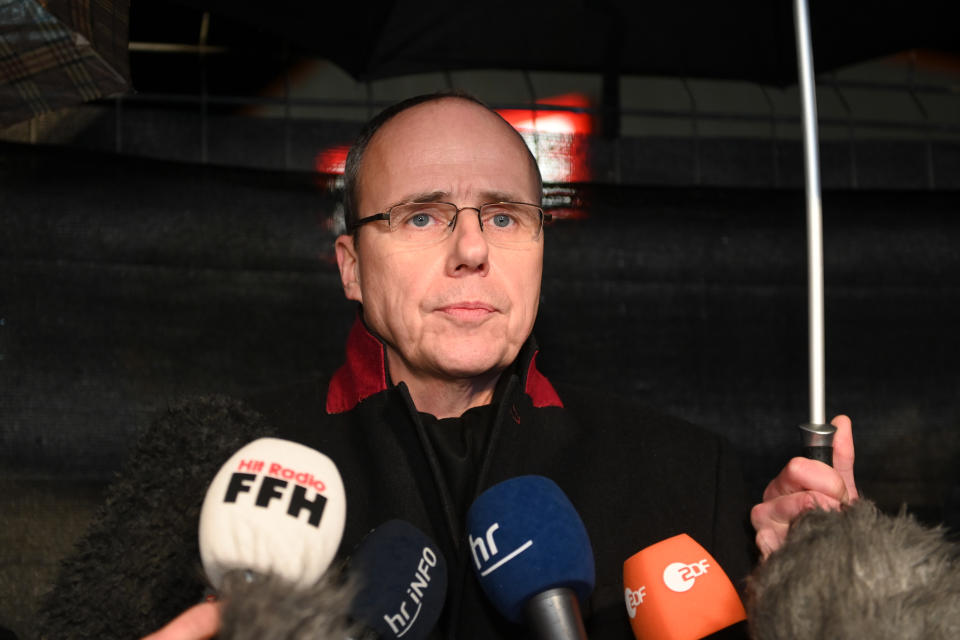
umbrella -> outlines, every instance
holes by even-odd
[[[34,117],[55,109],[126,92],[129,86],[127,43],[128,2],[124,0],[100,0],[93,2],[80,0],[0,0],[0,128]]]
[[[793,9],[789,0],[742,0],[736,3],[616,0],[589,2],[581,0],[494,0],[457,4],[438,0],[373,0],[363,3],[310,3],[297,0],[277,0],[269,4],[240,0],[180,0],[191,7],[231,18],[279,36],[301,51],[329,58],[360,81],[414,73],[469,69],[515,69],[622,74],[663,75],[745,80],[784,86],[797,82]],[[912,48],[960,50],[955,28],[956,6],[943,0],[879,0],[867,4],[813,0],[810,11],[812,42],[820,72],[871,58]],[[239,48],[255,47],[256,43],[238,41],[217,43]]]

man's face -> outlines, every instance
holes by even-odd
[[[543,254],[543,236],[525,246],[506,248],[490,246],[480,228],[475,210],[462,210],[452,233],[436,245],[415,248],[398,243],[383,220],[367,224],[357,231],[357,245],[346,235],[337,240],[337,256],[347,297],[362,303],[365,322],[388,344],[389,361],[394,382],[411,377],[441,380],[472,378],[498,372],[511,363],[532,330],[539,302]],[[539,202],[538,182],[522,140],[501,119],[477,105],[460,99],[443,99],[421,104],[398,114],[379,130],[366,149],[360,175],[357,203],[360,217],[382,212],[400,202],[432,199],[473,207],[496,201]]]

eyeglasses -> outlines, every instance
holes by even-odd
[[[361,218],[349,226],[350,234],[363,225],[377,220],[386,220],[395,239],[406,244],[422,246],[440,242],[454,230],[460,212],[469,209],[477,212],[480,228],[489,244],[497,246],[515,246],[535,242],[539,237],[545,220],[551,220],[552,216],[543,212],[541,208],[533,204],[510,202],[499,202],[483,204],[479,207],[466,207],[458,208],[455,204],[443,202],[408,202],[392,206],[385,212]]]

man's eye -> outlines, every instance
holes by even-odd
[[[429,226],[431,223],[432,219],[430,215],[426,213],[416,213],[409,218],[408,223],[416,227],[423,228]]]
[[[514,224],[513,218],[507,214],[503,213],[499,213],[492,216],[490,222],[495,226],[499,228],[506,228]]]
[[[443,221],[442,215],[437,211],[430,208],[417,208],[400,216],[398,227],[403,227],[416,230],[421,229],[427,229],[435,227]]]

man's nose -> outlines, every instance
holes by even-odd
[[[478,211],[472,208],[461,209],[457,217],[452,233],[450,254],[448,258],[448,267],[449,275],[466,275],[479,272],[484,276],[489,270],[489,249],[485,235],[482,230]]]

